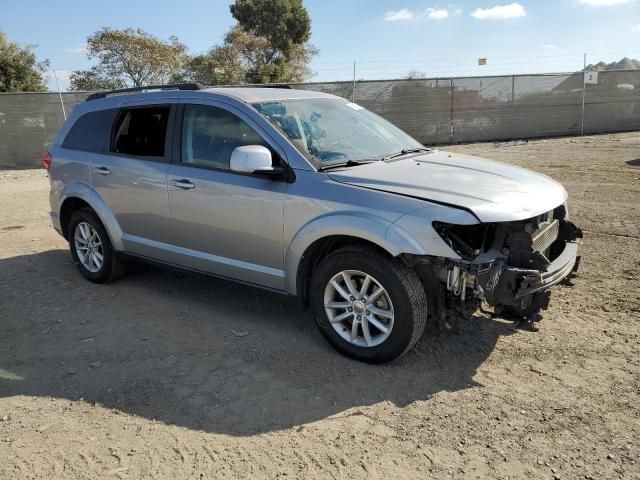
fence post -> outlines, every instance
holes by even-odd
[[[450,80],[450,144],[453,144],[454,136],[454,123],[453,119],[454,109],[454,80],[452,77]]]
[[[356,103],[355,102],[355,98],[356,80],[356,62],[354,59],[353,66],[353,77],[352,96],[352,102]]]
[[[583,82],[582,97],[581,120],[581,136],[585,135],[584,134],[584,127],[585,105],[586,82],[586,63],[587,55],[588,54],[584,53],[583,72]]]

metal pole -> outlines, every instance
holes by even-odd
[[[58,92],[61,105],[64,119],[66,122],[67,117],[65,108],[58,81],[56,70],[54,68],[54,76]]]
[[[454,80],[452,77],[450,80],[450,144],[453,144],[454,138],[454,123],[453,119],[454,113]]]
[[[581,136],[585,135],[584,134],[584,126],[585,108],[585,104],[586,82],[586,75],[587,55],[588,54],[584,53],[583,70],[583,82],[582,97],[581,120]]]
[[[355,98],[356,80],[356,62],[354,59],[353,66],[353,78],[352,97],[352,102],[355,102]]]

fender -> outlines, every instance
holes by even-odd
[[[61,211],[65,201],[71,198],[78,198],[86,202],[95,211],[105,228],[115,251],[124,251],[122,240],[122,231],[115,217],[102,197],[91,186],[84,182],[75,181],[67,184],[60,198],[60,205],[59,212]]]
[[[425,253],[418,243],[401,229],[395,229],[393,221],[376,215],[360,211],[342,211],[317,217],[301,227],[292,238],[285,256],[285,290],[294,297],[297,293],[297,276],[299,267],[304,254],[313,243],[323,238],[339,235],[357,237],[375,244],[393,256],[403,253],[410,253],[419,255]]]

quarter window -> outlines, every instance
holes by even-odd
[[[243,120],[228,111],[215,107],[200,105],[185,105],[182,133],[182,163],[198,167],[216,169],[229,169],[231,153],[236,147],[248,145],[259,145],[268,146],[259,134]]]
[[[166,133],[170,107],[148,107],[148,108],[123,109],[116,126],[112,147],[112,151],[119,153],[138,156],[149,156],[160,157],[164,156]]]
[[[107,148],[109,136],[113,122],[118,111],[117,109],[110,109],[94,111],[84,114],[76,121],[67,134],[62,144],[62,148],[87,151],[90,152],[104,152]]]

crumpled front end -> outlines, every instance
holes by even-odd
[[[456,225],[434,222],[434,228],[445,241],[461,258],[457,259],[431,258],[427,260],[431,272],[444,288],[444,298],[434,303],[453,308],[456,299],[471,307],[473,301],[485,301],[499,312],[507,306],[511,312],[521,312],[522,317],[548,307],[549,296],[547,290],[565,279],[577,270],[579,263],[578,244],[582,236],[582,231],[569,221],[566,205],[561,205],[556,208],[535,217],[520,221],[476,224],[472,225]]]

